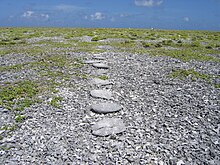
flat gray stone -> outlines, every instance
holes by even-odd
[[[90,93],[92,97],[101,98],[107,99],[111,99],[112,97],[112,93],[110,91],[104,90],[92,90]]]
[[[98,78],[94,78],[90,80],[91,84],[94,84],[100,86],[105,85],[109,85],[113,83],[108,80],[103,80]]]
[[[126,129],[125,124],[124,124],[122,119],[118,118],[106,118],[102,120],[97,122],[96,124],[92,126],[92,134],[96,136],[106,136],[120,133],[125,131]]]
[[[100,69],[108,69],[110,67],[106,64],[102,63],[93,63],[93,66]]]
[[[102,61],[98,60],[85,60],[84,63],[87,64],[100,63]]]
[[[105,60],[105,57],[101,56],[94,56],[93,58],[97,60]]]
[[[97,70],[92,72],[91,74],[94,75],[98,75],[96,76],[101,75],[108,73],[108,70],[106,69],[97,69]]]
[[[101,103],[99,104],[95,104],[91,106],[91,110],[97,113],[110,113],[120,111],[122,108],[123,107],[116,103]]]

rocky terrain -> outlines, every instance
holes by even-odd
[[[29,53],[22,53],[18,52],[0,55],[1,70],[0,83],[1,87],[0,126],[0,164],[10,165],[39,164],[80,164],[135,164],[144,164],[164,165],[169,164],[178,165],[205,164],[216,165],[220,164],[220,135],[219,88],[219,49],[213,48],[218,54],[208,54],[213,60],[199,60],[194,58],[186,60],[165,55],[152,56],[150,51],[142,53],[131,51],[132,47],[116,47],[106,44],[114,41],[111,39],[102,39],[97,46],[101,52],[77,51],[64,47],[64,50],[56,45],[51,51],[47,50],[30,56]],[[29,89],[29,85],[25,86],[26,90],[20,89],[22,85],[17,85],[22,92],[18,92],[19,98],[12,97],[13,93],[8,91],[18,89],[7,85],[26,80],[33,82],[40,80],[37,85],[40,92],[33,91],[35,84],[30,85],[34,87]],[[91,37],[86,35],[75,39],[90,43],[94,42]],[[29,47],[34,43],[39,44],[40,39],[28,39]],[[25,99],[37,100],[32,104],[25,106],[27,102],[18,103]],[[68,59],[62,63],[62,58],[51,59],[57,54]],[[63,42],[61,37],[57,37],[55,42]],[[117,43],[124,42],[123,38],[115,41]],[[4,44],[2,50],[7,49]],[[52,53],[55,49],[59,53]]]

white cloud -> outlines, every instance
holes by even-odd
[[[124,18],[122,17],[126,17],[130,16],[130,15],[126,13],[122,13],[118,16],[120,17]]]
[[[150,7],[157,6],[161,5],[163,2],[163,0],[135,0],[135,5],[138,6]]]
[[[33,17],[34,13],[33,11],[27,11],[23,13],[22,16],[22,17],[26,18],[30,18]]]
[[[190,18],[188,17],[184,17],[184,21],[189,22],[190,20]]]
[[[27,19],[42,19],[40,20],[44,19],[42,20],[48,20],[49,19],[49,15],[47,14],[41,13],[37,13],[33,11],[27,11],[25,12],[20,16]]]
[[[40,14],[41,17],[47,19],[49,19],[49,15],[47,14]]]
[[[93,20],[101,20],[105,19],[105,18],[104,14],[100,12],[95,12],[97,13],[93,14],[90,15],[92,21]]]

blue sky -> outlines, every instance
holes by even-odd
[[[147,28],[174,29],[213,30],[220,31],[220,0],[61,0],[0,0],[0,26],[26,26],[31,27],[35,26],[52,27],[92,27],[131,28]]]

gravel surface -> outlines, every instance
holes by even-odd
[[[169,75],[173,69],[189,69],[193,67],[198,71],[210,74],[215,73],[219,74],[219,64],[212,62],[182,62],[178,60],[167,57],[151,57],[147,55],[141,55],[125,53],[102,53],[110,67],[105,73],[113,84],[102,86],[97,86],[84,79],[74,79],[75,88],[66,88],[60,87],[58,95],[64,99],[61,103],[62,108],[56,108],[42,103],[36,104],[29,108],[25,108],[25,113],[28,117],[11,135],[0,140],[0,164],[14,165],[37,164],[103,164],[151,164],[156,165],[175,164],[179,165],[184,164],[210,164],[216,165],[220,164],[220,134],[219,89],[215,88],[210,84],[205,81],[200,79],[193,81],[189,78],[182,80],[170,78]],[[99,90],[112,91],[112,98],[109,102],[120,104],[123,107],[121,111],[107,114],[98,114],[91,111],[90,108],[92,104],[98,104],[104,100],[100,98],[95,98],[90,95],[91,90]],[[107,118],[117,118],[123,121],[122,127],[126,127],[120,134],[101,137],[92,134],[92,129],[96,123]],[[81,71],[91,75],[97,72],[98,69],[87,64]],[[5,110],[5,112],[0,112],[1,118],[6,118],[9,123],[11,118],[3,116],[9,112]],[[2,147],[8,147],[8,150],[3,150]],[[91,56],[87,56],[88,60],[92,60]],[[5,133],[1,131],[0,134]],[[80,55],[86,57],[86,55]]]

